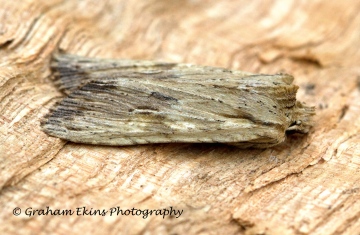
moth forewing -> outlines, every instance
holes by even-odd
[[[284,74],[268,75],[259,75],[238,71],[184,64],[160,63],[144,61],[93,59],[60,54],[56,56],[52,64],[57,85],[69,95],[57,105],[55,109],[47,115],[42,124],[44,131],[51,135],[75,142],[108,145],[125,145],[179,142],[194,143],[198,142],[215,143],[225,143],[242,147],[269,147],[284,141],[286,130],[307,132],[311,124],[310,119],[315,110],[296,101],[297,86],[292,85],[292,76]]]

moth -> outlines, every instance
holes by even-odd
[[[103,59],[89,58],[66,54],[56,54],[50,66],[54,72],[55,85],[68,96],[55,106],[45,117],[41,124],[44,131],[50,135],[78,143],[119,146],[156,143],[223,143],[245,148],[249,147],[266,148],[284,142],[287,132],[307,133],[312,125],[312,117],[315,113],[314,109],[296,100],[297,86],[292,84],[293,76],[286,74],[265,75],[225,69],[187,64],[165,63],[148,61]]]

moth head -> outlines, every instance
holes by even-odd
[[[294,107],[294,110],[290,125],[287,129],[286,131],[294,132],[307,133],[312,126],[313,124],[312,118],[315,114],[315,108],[313,107],[309,107],[298,101],[297,101]]]

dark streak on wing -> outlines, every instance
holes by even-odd
[[[152,92],[151,95],[152,96],[160,100],[167,101],[177,101],[175,102],[179,101],[177,99],[170,96],[165,95],[160,93],[161,92]]]

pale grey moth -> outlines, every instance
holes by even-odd
[[[158,143],[224,143],[244,147],[266,148],[285,141],[286,131],[307,133],[312,124],[311,119],[315,112],[313,107],[309,107],[295,100],[298,86],[292,84],[293,77],[286,74],[267,75],[250,73],[219,68],[182,64],[145,61],[101,59],[81,57],[65,54],[56,54],[51,65],[54,72],[55,84],[67,95],[45,118],[42,123],[43,130],[50,135],[74,142],[81,143],[116,146]]]

